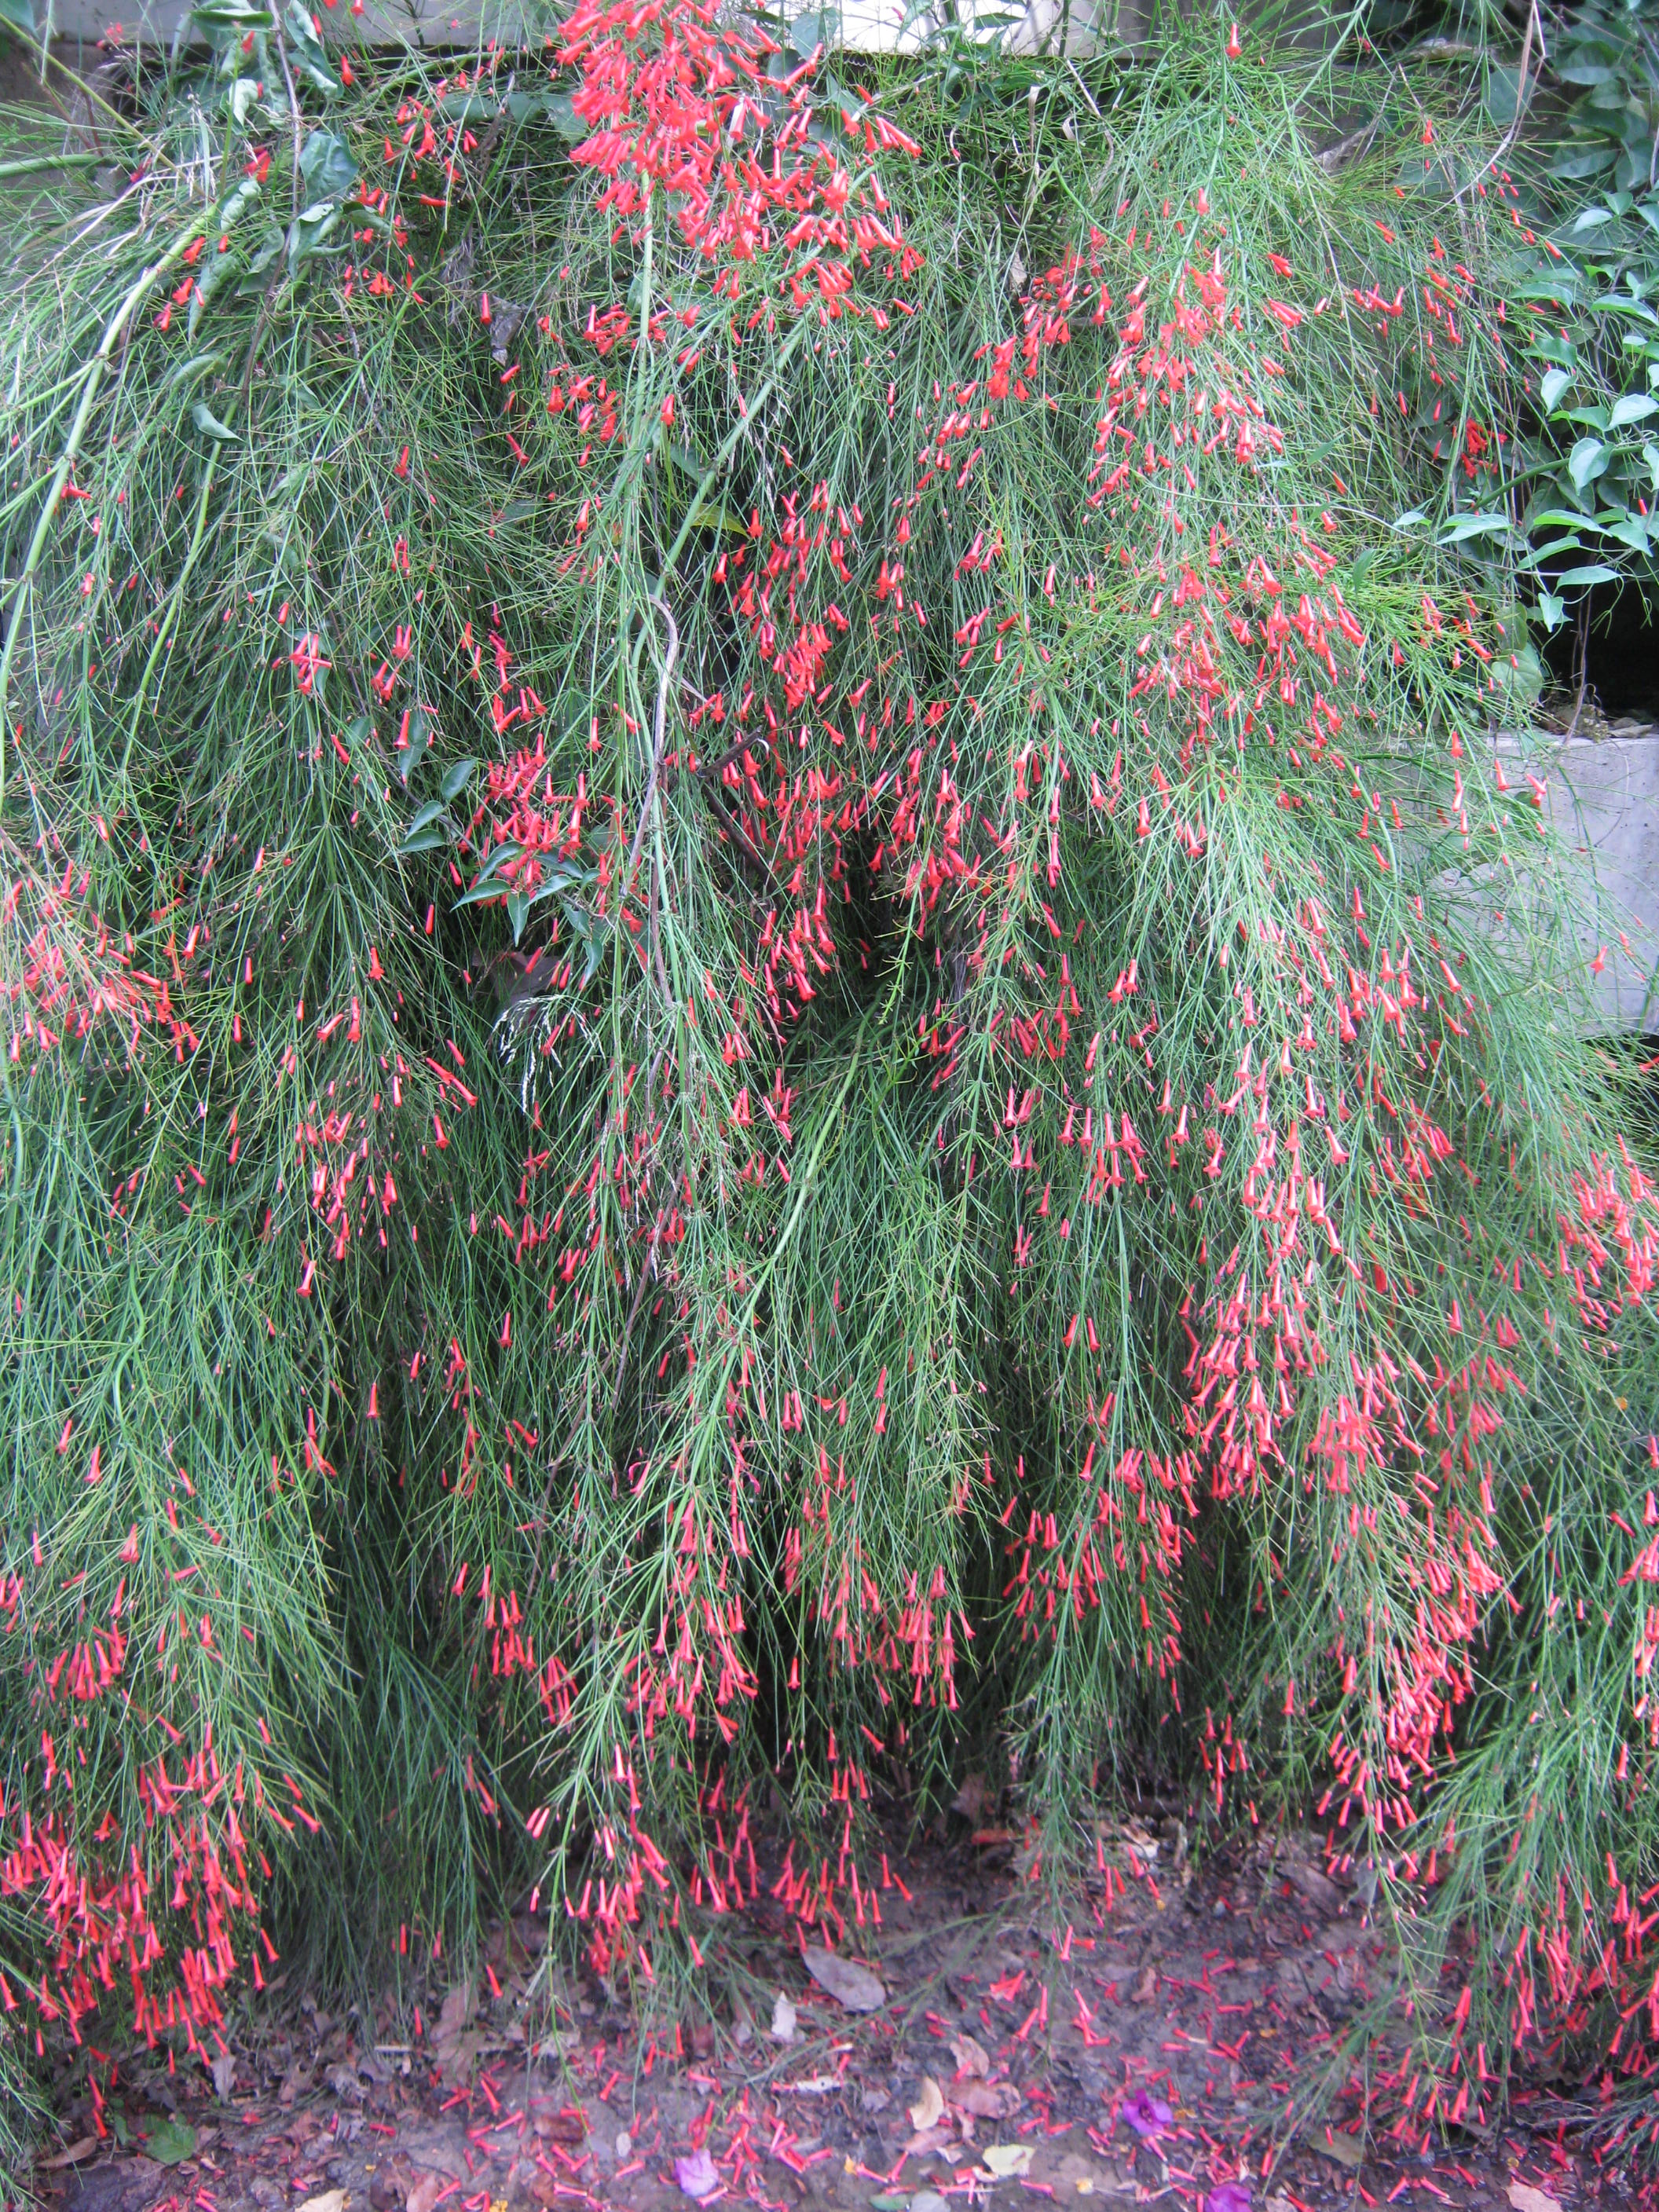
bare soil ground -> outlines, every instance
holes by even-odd
[[[1052,1927],[1011,1838],[894,1858],[874,1916],[841,1947],[879,1979],[874,2008],[851,2010],[809,1972],[796,1925],[765,1896],[726,1920],[720,2019],[645,2033],[593,1983],[557,1983],[552,2018],[528,2001],[546,1928],[515,1921],[496,1931],[478,1984],[433,1990],[417,2034],[332,2017],[290,1986],[258,2001],[212,2077],[203,2065],[122,2064],[105,2102],[100,2139],[82,2075],[65,2078],[54,2160],[37,2179],[52,2212],[521,2212],[568,2205],[658,2212],[701,2203],[939,2212],[947,2206],[1175,2198],[1200,2212],[1222,2184],[1243,2184],[1256,2212],[1363,2206],[1571,2208],[1629,2194],[1624,2173],[1581,2154],[1545,2099],[1516,2106],[1517,2124],[1407,2152],[1385,2134],[1363,2074],[1339,2059],[1347,2023],[1389,1984],[1390,1961],[1356,1891],[1330,1881],[1310,1838],[1229,1845],[1194,1871],[1176,1822],[1153,1834],[1133,1823],[1114,1832],[1109,1869],[1069,1926]],[[1308,2119],[1309,2092],[1335,2069],[1334,2094]],[[1244,2212],[1231,2190],[1209,2212]]]

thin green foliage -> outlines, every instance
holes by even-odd
[[[1393,185],[1421,111],[1380,72],[1375,149],[1330,174],[1307,117],[1331,93],[1193,32],[1144,75],[1019,63],[1017,116],[929,61],[849,91],[821,57],[676,11],[665,27],[574,21],[551,72],[382,57],[288,96],[258,23],[149,88],[126,126],[143,181],[33,230],[5,349],[9,1097],[6,1797],[93,1873],[94,1950],[150,1918],[124,1854],[172,1850],[223,1948],[170,1986],[165,1925],[135,1992],[141,2032],[209,2040],[258,1910],[363,1981],[455,1949],[522,1887],[642,2002],[671,2005],[762,1872],[757,1806],[778,1791],[792,1834],[765,1879],[807,1924],[854,1942],[879,1913],[880,1808],[932,1811],[988,1755],[1063,1881],[1110,1777],[1157,1761],[1245,1818],[1322,1796],[1334,1851],[1369,1856],[1407,1943],[1439,2112],[1480,2110],[1533,2014],[1597,2050],[1615,1993],[1583,1978],[1609,1908],[1601,1846],[1649,1866],[1643,1606],[1630,1531],[1654,1228],[1588,1048],[1575,883],[1492,744],[1523,689],[1520,591],[1462,525],[1503,496],[1515,403],[1492,207]],[[662,51],[727,136],[675,138],[635,61]],[[730,82],[796,198],[697,163],[738,142]],[[1503,1980],[1522,1927],[1569,1961],[1558,1987]],[[1631,1789],[1614,1832],[1583,1789],[1604,1767]],[[1479,1960],[1479,2012],[1451,2016],[1464,1954]],[[1547,1745],[1515,1692],[1547,1673]],[[1576,1692],[1597,1716],[1569,1738],[1554,1715]],[[58,2014],[94,1996],[58,1966]]]

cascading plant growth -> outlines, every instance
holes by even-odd
[[[1375,1862],[1415,1998],[1400,2131],[1486,2112],[1529,2037],[1645,2070],[1636,1881],[1652,1869],[1649,1453],[1654,1187],[1619,1121],[1617,1057],[1583,1048],[1572,879],[1497,731],[1514,712],[1528,617],[1500,568],[1468,565],[1457,514],[1503,501],[1516,376],[1499,197],[1395,193],[1390,138],[1420,118],[1387,83],[1376,154],[1330,177],[1281,67],[1201,27],[1140,76],[1021,63],[1018,135],[982,100],[960,131],[927,68],[851,69],[765,21],[627,0],[576,8],[538,52],[347,56],[298,18],[215,5],[207,56],[105,84],[94,126],[120,175],[33,200],[5,343],[6,1386],[13,1471],[0,1573],[5,2065],[113,2006],[147,2041],[212,2051],[232,1981],[302,1934],[330,1969],[419,1980],[515,1884],[642,2003],[672,2002],[763,1881],[813,1940],[877,1940],[885,1807],[931,1808],[991,1744],[1060,1882],[1113,1775],[1153,1758],[1239,1818],[1316,1802],[1334,1851]],[[1432,541],[1389,526],[1407,507],[1449,523]]]

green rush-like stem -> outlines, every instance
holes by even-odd
[[[60,153],[0,162],[0,182],[42,172],[91,167],[107,164],[109,158],[104,152]]]
[[[119,775],[125,780],[151,679],[167,647],[183,601],[185,592],[204,544],[206,519],[220,456],[216,442],[207,459],[193,531],[186,555],[169,597],[137,688],[119,767]]]
[[[150,265],[131,288],[107,325],[95,352],[83,372],[83,389],[71,426],[21,569],[12,586],[12,605],[3,650],[0,652],[0,805],[4,799],[8,743],[9,686],[15,653],[36,571],[64,488],[69,483],[88,423],[112,355],[126,328],[129,319],[155,282],[183,256],[196,232],[192,222],[156,262]]]

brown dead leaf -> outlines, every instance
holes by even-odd
[[[810,1978],[850,2012],[865,2013],[877,2010],[886,2000],[884,1985],[874,1973],[854,1960],[813,1946],[805,1952],[801,1960]]]
[[[951,2039],[949,2046],[956,2061],[957,2077],[983,2081],[989,2073],[989,2057],[981,2045],[970,2034],[964,2033]]]
[[[1508,2202],[1516,2212],[1562,2212],[1558,2201],[1540,2189],[1526,2184],[1510,2180],[1507,2189]]]
[[[587,2129],[580,2113],[573,2109],[565,2108],[553,2112],[538,2112],[533,2118],[534,2131],[539,2137],[568,2146],[581,2142],[586,2139]]]
[[[448,2185],[446,2176],[437,2172],[423,2172],[417,2175],[408,2192],[405,2203],[405,2212],[434,2212],[434,2208]]]
[[[975,2081],[960,2091],[951,2090],[951,2102],[958,2109],[980,2119],[1004,2119],[1011,2118],[1019,2110],[1024,2100],[1022,2093],[1013,2083],[1006,2081],[994,2085]]]
[[[404,2212],[407,2195],[414,2177],[412,2166],[402,2154],[395,2153],[379,2162],[370,2179],[368,2194],[371,2212]]]
[[[475,1988],[471,1982],[452,1988],[443,2001],[433,2039],[433,2054],[446,2081],[453,2084],[468,2077],[483,2039],[469,2030],[476,2012]]]
[[[962,2150],[962,2137],[946,2123],[913,2136],[905,2145],[905,2156],[918,2157],[936,2155],[952,2162]]]
[[[1356,2170],[1363,2165],[1365,2154],[1364,2141],[1340,2130],[1331,2129],[1312,2139],[1312,2148],[1350,2170]]]
[[[1131,2001],[1137,2004],[1146,2004],[1153,2002],[1157,1995],[1158,1978],[1156,1967],[1149,1962],[1143,1969],[1132,1993]]]
[[[909,2108],[911,2120],[917,2134],[923,2134],[935,2128],[944,2115],[945,2107],[944,2096],[936,2080],[932,2075],[924,2075],[917,2102]]]
[[[44,2159],[40,2162],[45,2168],[56,2170],[65,2167],[95,2154],[99,2147],[99,2139],[94,2136],[87,2136],[73,2142],[55,2155]]]
[[[970,1771],[964,1778],[952,1802],[952,1809],[967,1818],[975,1826],[981,1826],[986,1811],[994,1803],[995,1794],[982,1774]]]
[[[1293,1886],[1306,1900],[1328,1914],[1337,1912],[1346,1901],[1344,1893],[1324,1873],[1304,1862],[1294,1860],[1285,1863],[1283,1871]]]
[[[296,2212],[344,2212],[345,2192],[339,2188],[322,2192],[304,2200],[296,2209]]]

